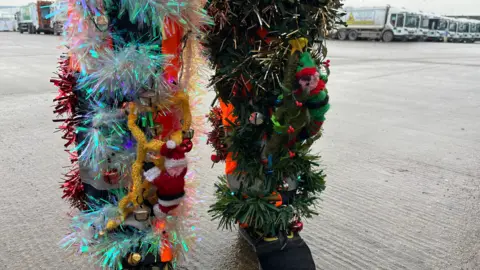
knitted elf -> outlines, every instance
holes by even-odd
[[[307,109],[309,113],[310,120],[305,128],[301,132],[299,135],[299,140],[304,140],[317,134],[320,130],[325,120],[325,113],[330,109],[328,92],[325,86],[328,79],[328,63],[326,63],[318,69],[314,60],[309,52],[303,52],[300,57],[297,69],[296,76],[298,87],[294,92],[295,98],[298,100],[297,105]]]

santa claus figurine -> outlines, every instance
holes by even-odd
[[[166,158],[164,164],[166,170],[162,171],[151,162],[146,162],[143,167],[145,179],[153,184],[157,189],[158,203],[153,207],[154,213],[157,218],[165,217],[168,213],[179,205],[185,194],[184,188],[185,186],[185,176],[187,172],[187,160],[184,153],[190,152],[192,148],[192,143],[187,137],[179,146],[172,140],[167,141],[161,148],[160,154]]]

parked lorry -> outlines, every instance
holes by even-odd
[[[447,37],[447,33],[449,28],[449,19],[445,17],[437,15],[432,15],[429,19],[429,30],[427,36],[427,41],[444,41],[445,37]]]
[[[477,22],[476,20],[461,18],[463,19],[458,19],[459,21],[459,32],[461,39],[460,41],[463,42],[469,43],[473,43],[476,41],[478,32],[477,26]]]
[[[48,16],[51,12],[51,5],[54,3],[51,1],[36,1],[38,2],[28,4],[28,5],[20,7],[20,11],[16,15],[18,23],[18,29],[20,33],[27,32],[31,34],[39,34],[42,32],[46,34],[53,34],[53,30],[52,26],[51,21]]]
[[[388,5],[380,7],[344,7],[346,14],[343,20],[347,23],[347,27],[340,27],[337,33],[337,38],[341,40],[354,40],[362,38],[365,39],[379,39],[388,42],[395,40],[401,40],[403,41],[417,39],[421,36],[419,27],[421,15],[417,12],[413,12],[402,8],[396,8]]]
[[[474,35],[475,41],[480,41],[480,21],[476,20],[472,20],[472,24],[474,25],[473,30],[474,28]]]
[[[67,20],[67,15],[65,11],[66,11],[67,7],[65,7],[66,3],[64,0],[56,0],[54,5],[52,6],[51,11],[51,26],[53,29],[53,33],[56,35],[60,35],[63,31],[64,26]]]
[[[430,22],[430,20],[434,15],[430,13],[420,12],[418,13],[420,14],[419,27],[417,33],[417,39],[423,41],[427,40],[429,30],[430,30],[429,20]]]
[[[449,18],[448,21],[448,30],[446,35],[447,37],[448,42],[459,42],[462,40],[461,36],[459,32],[459,25],[460,23],[458,19],[453,18]]]

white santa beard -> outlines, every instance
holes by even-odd
[[[177,160],[173,159],[166,159],[164,165],[167,172],[172,176],[176,176],[182,173],[185,168],[186,170],[188,163],[188,162],[186,158]]]
[[[181,174],[187,167],[175,167],[173,168],[166,168],[167,173],[171,176],[175,177]]]

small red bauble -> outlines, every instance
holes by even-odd
[[[295,131],[295,129],[291,126],[290,125],[287,132],[290,134],[294,133]]]
[[[216,163],[217,163],[221,160],[220,159],[216,154],[212,154],[211,156],[211,160]]]
[[[291,230],[294,232],[299,232],[303,230],[303,224],[302,222],[298,220],[298,221],[293,222],[291,225]]]

